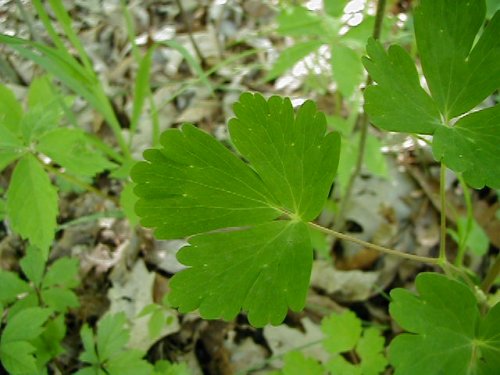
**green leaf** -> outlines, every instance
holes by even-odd
[[[155,362],[155,375],[191,375],[191,371],[188,368],[185,363],[171,363],[165,360],[159,360]]]
[[[354,349],[361,335],[362,329],[361,322],[352,311],[347,311],[342,314],[333,314],[322,321],[321,328],[326,337],[322,345],[332,354],[346,352]]]
[[[17,341],[4,345],[0,344],[0,358],[2,366],[12,375],[18,375],[37,374],[37,369],[35,359],[32,354],[36,349],[30,343],[23,341]]]
[[[113,315],[107,315],[99,321],[97,335],[97,352],[101,361],[104,361],[112,357],[113,355],[122,350],[127,343],[129,338],[129,333],[125,326],[127,320],[124,313],[120,313]]]
[[[133,194],[135,183],[129,182],[124,186],[120,195],[120,205],[122,209],[130,223],[131,226],[136,226],[139,222],[139,216],[135,212],[135,206],[137,202],[137,196]]]
[[[285,364],[281,374],[286,375],[324,375],[324,370],[320,363],[315,360],[311,358],[306,358],[301,352],[293,351],[286,354],[284,358]]]
[[[152,45],[148,50],[140,62],[135,81],[131,121],[130,130],[131,134],[135,134],[142,112],[144,103],[146,98],[151,93],[150,84],[150,70],[153,59],[153,56],[156,46]]]
[[[42,283],[42,288],[49,288],[55,286],[59,286],[69,288],[73,288],[79,285],[78,274],[79,264],[78,259],[72,258],[63,257],[58,259],[50,266],[49,266]]]
[[[66,169],[71,173],[76,175],[93,176],[102,171],[108,169],[113,168],[114,164],[107,160],[101,153],[94,149],[85,132],[79,129],[65,128],[60,128],[51,131],[43,136],[36,147],[38,151],[44,153]]]
[[[363,375],[377,375],[383,373],[388,363],[388,362],[384,355],[385,342],[384,338],[381,334],[379,329],[370,326],[369,328],[365,329],[356,347],[356,351],[361,359],[360,367]]]
[[[408,53],[399,46],[391,46],[386,54],[380,43],[371,38],[368,42],[367,47],[368,58],[363,57],[363,64],[377,85],[368,86],[365,91],[365,109],[375,125],[386,130],[411,133],[432,134],[441,123],[439,112],[436,105],[430,96],[424,91],[419,82],[419,77],[415,65]]]
[[[284,9],[277,17],[278,27],[278,34],[298,37],[305,36],[315,36],[324,37],[325,33],[325,28],[323,27],[321,18],[316,14],[300,6],[292,6]]]
[[[326,367],[331,374],[340,375],[363,375],[362,369],[349,362],[343,357],[340,355],[336,355],[327,362]]]
[[[38,105],[25,112],[21,122],[21,128],[25,144],[29,145],[40,138],[46,133],[56,128],[60,124],[62,113],[59,103],[55,101],[46,106]]]
[[[241,309],[249,312],[249,319],[253,324],[262,326],[268,322],[278,325],[285,317],[288,307],[298,311],[303,307],[309,279],[312,257],[312,251],[308,230],[301,221],[313,220],[320,212],[327,197],[338,163],[339,137],[336,133],[325,135],[326,125],[324,115],[317,112],[313,103],[307,101],[295,115],[289,99],[273,97],[266,101],[261,95],[243,94],[234,107],[236,116],[229,124],[231,138],[240,153],[250,164],[246,163],[212,137],[190,125],[167,131],[162,136],[163,149],[145,151],[146,162],[140,162],[132,169],[132,177],[136,184],[135,193],[140,197],[135,207],[143,225],[154,228],[157,238],[173,238],[199,234],[190,240],[190,246],[180,252],[179,258],[183,263],[192,267],[174,276],[170,301],[182,311],[190,311],[198,308],[205,318],[234,318]],[[283,215],[287,215],[291,220],[271,221]],[[216,233],[205,233],[222,229]]]
[[[478,104],[500,86],[500,37],[500,11],[493,17],[472,49],[476,36],[484,21],[486,9],[484,0],[477,1],[461,0],[444,0],[439,2],[432,0],[423,0],[415,10],[415,34],[423,70],[432,95],[446,119],[450,119],[466,112]]]
[[[498,369],[500,354],[500,341],[498,333],[498,323],[500,319],[500,304],[491,309],[485,319],[480,314],[475,296],[469,288],[463,284],[436,273],[422,273],[417,276],[416,285],[419,295],[417,296],[404,289],[394,289],[391,293],[390,313],[397,323],[411,333],[404,333],[398,336],[391,342],[389,350],[389,360],[396,369],[395,375],[440,374],[452,374],[456,375],[481,374],[494,375]]]
[[[324,0],[323,3],[324,8],[326,13],[331,16],[337,18],[343,15],[343,11],[348,1],[346,0]]]
[[[51,314],[50,310],[37,307],[24,309],[9,319],[0,339],[1,345],[5,345],[17,341],[28,341],[33,339],[40,335],[43,331],[43,325],[47,320]]]
[[[61,344],[66,334],[66,327],[64,315],[58,315],[55,319],[51,320],[46,324],[44,332],[39,336],[33,340],[33,344],[36,348],[37,362],[39,368],[44,366],[48,361],[65,352]]]
[[[459,120],[453,127],[441,126],[436,130],[433,141],[433,153],[435,158],[442,161],[450,168],[457,172],[462,172],[465,179],[473,188],[480,188],[486,185],[496,188],[500,188],[500,166],[498,154],[498,145],[500,141],[500,104],[496,106],[469,114]]]
[[[20,262],[21,268],[28,279],[34,283],[37,288],[40,284],[45,270],[45,260],[42,253],[39,249],[34,246],[28,246],[25,257],[24,256]]]
[[[24,238],[29,239],[30,243],[40,248],[45,258],[54,237],[56,225],[56,218],[58,211],[58,198],[56,190],[51,184],[49,177],[46,173],[43,168],[33,155],[27,154],[18,163],[12,175],[7,195],[7,212],[12,228]]]
[[[20,103],[16,98],[13,92],[8,88],[2,84],[0,84],[0,96],[2,99],[0,102],[0,129],[4,128],[8,130],[10,134],[16,135],[20,135],[20,122],[23,115],[23,111],[22,107]],[[0,137],[0,141],[1,139],[4,137]]]
[[[296,312],[304,307],[312,263],[312,253],[308,231],[304,223],[298,222],[276,221],[245,229],[227,232],[203,234],[191,238],[189,247],[182,248],[178,256],[179,260],[191,268],[175,275],[171,281],[172,290],[169,301],[183,313],[198,308],[203,317],[208,319],[223,318],[228,320],[234,318],[242,308],[248,312],[249,321],[256,326],[262,326],[269,322],[276,324],[281,323],[285,317],[289,307]]]
[[[315,51],[323,44],[322,41],[311,40],[302,42],[297,43],[290,47],[285,48],[280,54],[278,58],[264,79],[266,82],[280,76],[288,70],[292,68],[295,64],[311,53]]]
[[[79,306],[79,302],[78,298],[74,292],[70,290],[62,288],[54,287],[56,288],[45,289],[41,291],[41,297],[45,304],[52,309],[57,312],[65,313],[69,308],[75,308]]]
[[[79,358],[81,361],[92,364],[99,364],[99,358],[97,354],[96,349],[94,337],[92,330],[88,325],[89,324],[84,324],[80,332],[81,337],[84,350],[80,355]]]
[[[24,281],[19,278],[16,273],[0,270],[0,304],[6,306],[17,299],[18,296],[31,290],[30,286]]]
[[[50,78],[47,75],[35,78],[30,84],[27,96],[28,107],[31,109],[39,106],[45,108],[49,107],[53,107],[56,100],[56,96],[53,90]]]
[[[358,85],[359,86],[363,78],[363,66],[361,62],[361,56],[354,50],[342,44],[338,43],[331,46],[332,51],[331,62],[333,77],[337,85],[338,91],[346,97],[350,97],[354,92]]]
[[[142,359],[144,353],[138,350],[128,350],[114,355],[113,357],[105,366],[108,374],[113,375],[150,375],[153,371],[153,366],[146,361]]]
[[[314,103],[308,100],[299,108],[295,116],[290,100],[274,96],[267,101],[261,95],[245,93],[234,106],[236,117],[229,122],[229,130],[231,138],[239,152],[247,159],[279,202],[280,206],[300,217],[304,221],[312,220],[319,214],[324,204],[337,169],[340,138],[337,133],[331,133],[325,136],[326,122],[324,114],[317,111]]]

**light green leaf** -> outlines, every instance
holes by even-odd
[[[324,114],[317,111],[314,103],[308,100],[299,108],[295,116],[290,100],[274,96],[267,101],[259,94],[244,93],[234,106],[235,118],[229,121],[229,130],[231,138],[239,152],[247,159],[279,202],[280,206],[300,217],[304,221],[312,220],[319,214],[324,204],[337,169],[340,138],[336,132],[325,135],[326,121]]]
[[[322,320],[321,329],[325,335],[325,338],[322,345],[332,354],[346,352],[353,349],[360,338],[362,330],[361,322],[352,311],[347,311],[340,315],[334,314]]]
[[[27,154],[18,163],[12,175],[7,195],[7,212],[12,228],[24,238],[29,239],[30,243],[40,248],[44,254],[45,259],[54,236],[56,225],[56,218],[58,211],[58,198],[56,190],[52,185],[48,176],[40,164],[33,155]]]
[[[53,107],[56,100],[50,79],[47,75],[35,78],[30,84],[27,96],[28,107],[31,109],[39,106],[45,108],[49,107]]]
[[[78,275],[78,271],[79,265],[78,259],[72,258],[63,257],[56,260],[53,264],[49,266],[42,283],[42,288],[49,288],[55,286],[59,286],[69,288],[73,288],[79,285]]]
[[[346,0],[324,0],[323,3],[324,8],[326,13],[331,16],[337,18],[343,15],[343,11],[348,1]]]
[[[470,224],[467,217],[459,217],[457,220],[457,228],[458,234],[456,240],[460,245],[464,244],[466,248],[476,255],[483,256],[487,251],[489,247],[489,238],[483,229],[476,220],[472,218]]]
[[[278,27],[278,34],[298,37],[307,36],[314,36],[325,37],[325,28],[323,27],[321,18],[316,14],[300,6],[286,7],[277,17]]]
[[[25,341],[16,341],[5,344],[0,344],[0,358],[2,366],[12,375],[18,375],[37,374],[37,369],[35,359],[32,353],[36,350],[32,345]]]
[[[500,37],[500,12],[492,19],[471,51],[476,35],[484,22],[486,9],[484,0],[475,1],[463,0],[445,0],[441,1],[427,0],[422,0],[415,10],[415,34],[423,70],[432,95],[446,119],[450,119],[466,112],[478,104],[500,86]]]
[[[183,313],[198,308],[203,317],[208,319],[223,318],[228,320],[234,318],[242,308],[248,312],[249,321],[256,326],[262,326],[269,322],[276,324],[281,323],[285,317],[289,307],[296,312],[304,307],[312,262],[312,252],[307,227],[301,222],[276,221],[245,229],[226,232],[204,234],[192,237],[189,246],[182,249],[178,255],[179,261],[191,267],[175,275],[171,281],[172,290],[169,301]]]
[[[155,364],[155,375],[191,375],[191,372],[185,363],[171,363],[165,360],[158,360]]]
[[[140,62],[135,81],[131,121],[130,130],[131,134],[135,134],[143,108],[146,97],[151,93],[150,84],[150,70],[153,58],[153,56],[156,46],[152,45],[148,50]]]
[[[370,38],[367,45],[368,58],[363,57],[363,64],[377,85],[368,86],[365,91],[365,109],[375,125],[386,130],[411,133],[432,134],[437,127],[441,125],[440,115],[436,105],[429,95],[420,86],[418,74],[414,63],[408,53],[399,46],[391,46],[386,54],[380,43]]]
[[[158,338],[166,324],[166,317],[164,312],[162,308],[157,308],[151,315],[148,324],[148,331],[151,338]]]
[[[11,272],[0,270],[0,304],[6,306],[17,299],[18,296],[31,290],[30,286],[24,281],[19,278],[17,274]]]
[[[78,298],[74,292],[70,290],[62,288],[56,287],[55,288],[45,289],[41,291],[41,297],[45,304],[52,309],[57,312],[65,313],[69,308],[75,308],[79,306]]]
[[[0,84],[0,96],[2,99],[0,102],[0,129],[4,128],[14,135],[20,135],[20,122],[23,114],[23,110],[21,104],[16,98],[13,92],[8,88],[2,84]],[[0,142],[2,142],[2,137],[0,137]]]
[[[24,145],[20,137],[11,132],[5,125],[0,124],[0,172],[8,165],[13,162],[21,156],[25,150],[24,149]]]
[[[350,97],[354,93],[355,89],[359,86],[363,78],[363,66],[361,62],[361,56],[354,50],[343,44],[338,43],[331,46],[331,52],[332,50],[331,62],[333,77],[337,85],[338,91],[346,97]]]
[[[324,375],[324,370],[320,363],[315,360],[311,358],[306,358],[301,352],[293,351],[286,354],[284,358],[285,363],[282,372],[283,375]]]
[[[390,305],[390,314],[408,333],[399,334],[391,343],[389,350],[389,360],[396,370],[395,375],[445,374],[464,375],[474,374],[495,375],[498,366],[500,355],[500,342],[498,332],[498,323],[500,319],[500,305],[492,308],[485,319],[480,314],[475,296],[469,288],[463,284],[436,273],[422,273],[417,276],[416,285],[419,295],[417,296],[404,289],[394,289],[391,293],[392,301]]]
[[[385,341],[383,336],[381,335],[380,330],[370,326],[369,328],[365,329],[356,347],[356,351],[361,359],[360,367],[363,375],[378,375],[384,372],[388,362],[383,353],[384,353]]]
[[[360,367],[356,366],[349,362],[343,357],[340,355],[336,355],[327,362],[326,367],[329,371],[329,373],[337,375],[363,375],[362,369]]]
[[[26,255],[22,259],[20,262],[21,269],[29,280],[33,282],[37,288],[40,284],[45,270],[45,260],[42,253],[39,249],[34,246],[29,246],[26,251]]]
[[[322,41],[310,40],[309,41],[301,42],[297,43],[290,47],[285,48],[280,54],[278,58],[264,79],[266,82],[280,76],[288,70],[292,68],[295,64],[305,57],[311,53],[315,51],[323,44]]]
[[[46,324],[44,332],[39,336],[33,340],[33,344],[36,348],[37,362],[39,368],[44,366],[49,360],[61,354],[65,351],[61,345],[61,342],[64,338],[66,334],[66,327],[64,315],[58,315],[55,319],[51,320]]]
[[[5,328],[2,333],[1,339],[0,341],[2,346],[17,341],[28,341],[33,339],[40,335],[43,330],[42,326],[47,320],[51,314],[50,310],[37,307],[28,308],[21,311],[9,319]]]
[[[97,352],[101,361],[104,361],[112,357],[113,355],[122,350],[127,343],[129,338],[129,332],[125,327],[126,321],[126,317],[124,313],[119,313],[114,315],[107,315],[99,321],[97,335]]]
[[[131,226],[136,226],[139,222],[139,216],[135,212],[135,205],[138,199],[136,195],[133,194],[135,183],[129,182],[124,186],[120,195],[120,205],[122,209],[130,223]]]
[[[80,332],[81,337],[84,350],[80,355],[79,358],[81,361],[92,364],[99,364],[99,358],[97,354],[96,349],[94,337],[92,330],[87,324],[84,324]]]
[[[153,371],[153,366],[146,361],[142,359],[144,353],[138,350],[128,350],[123,352],[115,354],[111,360],[105,365],[107,372],[112,375],[151,375]]]
[[[158,238],[172,238],[200,234],[190,239],[191,246],[181,251],[179,257],[183,263],[192,267],[174,276],[170,301],[182,311],[190,311],[198,308],[205,318],[234,318],[241,309],[249,312],[249,319],[254,325],[279,324],[285,316],[289,307],[296,311],[303,307],[309,279],[312,256],[311,244],[307,228],[300,222],[314,219],[320,212],[326,199],[338,164],[339,136],[335,133],[325,135],[326,127],[324,115],[319,113],[311,102],[306,102],[295,115],[289,99],[273,97],[266,101],[261,95],[243,94],[235,107],[236,119],[231,120],[229,127],[232,140],[249,165],[207,134],[189,125],[165,132],[162,136],[163,149],[145,151],[146,162],[140,162],[132,169],[132,178],[136,184],[135,193],[140,197],[135,210],[141,218],[141,224],[155,229]],[[285,214],[290,220],[272,221]],[[205,233],[218,229],[218,233]]]
[[[44,153],[66,169],[71,173],[76,175],[93,176],[102,171],[108,169],[113,168],[114,164],[109,161],[99,152],[93,148],[91,142],[88,140],[85,132],[79,129],[65,128],[60,128],[51,131],[43,136],[36,147],[38,151]]]
[[[433,153],[435,158],[444,162],[450,168],[457,172],[462,172],[465,179],[473,188],[480,188],[486,185],[496,188],[500,188],[500,162],[498,150],[498,145],[500,141],[500,104],[496,106],[472,113],[460,119],[453,127],[441,126],[436,130],[433,141]]]

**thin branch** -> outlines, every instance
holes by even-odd
[[[441,163],[440,172],[440,206],[441,210],[440,215],[440,241],[439,258],[442,260],[446,260],[446,204],[445,187],[446,167],[444,163]]]

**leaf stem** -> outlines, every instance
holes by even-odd
[[[387,254],[392,255],[411,260],[423,263],[430,264],[438,265],[442,266],[447,261],[439,258],[435,258],[420,256],[415,255],[406,253],[396,250],[381,246],[368,242],[359,239],[336,231],[332,229],[326,228],[312,222],[308,222],[309,226],[317,230],[340,239],[352,242],[377,251]]]
[[[445,194],[446,190],[445,186],[446,168],[445,164],[441,162],[440,171],[440,232],[440,240],[439,259],[446,262],[446,198]]]
[[[481,285],[481,289],[486,293],[488,293],[490,289],[493,285],[500,274],[500,255],[497,255],[495,261],[487,273]]]
[[[467,245],[468,238],[470,234],[472,227],[474,217],[473,216],[473,212],[471,196],[470,191],[462,175],[457,173],[457,177],[463,191],[466,208],[467,216],[466,231],[463,237],[464,238],[460,238],[457,255],[455,261],[455,265],[459,267],[463,266],[463,261]]]

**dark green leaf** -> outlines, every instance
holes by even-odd
[[[500,343],[498,332],[498,323],[500,319],[500,305],[492,308],[485,320],[480,314],[475,296],[467,286],[436,273],[422,273],[417,276],[416,284],[419,295],[417,296],[404,289],[394,289],[391,293],[392,301],[390,305],[390,312],[393,318],[406,330],[410,332],[399,335],[391,343],[389,351],[390,362],[396,367],[395,375],[447,374],[462,375],[475,374],[494,375],[498,369],[500,354]]]

